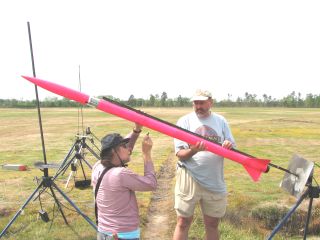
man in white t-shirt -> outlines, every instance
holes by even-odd
[[[218,227],[220,218],[223,217],[226,211],[227,199],[227,194],[226,185],[224,179],[224,158],[220,156],[205,150],[205,146],[203,142],[199,142],[195,145],[190,145],[178,139],[174,139],[175,149],[176,156],[179,158],[176,180],[175,193],[175,208],[177,215],[177,222],[173,238],[175,240],[183,240],[188,238],[188,232],[192,222],[195,206],[199,201],[203,215],[206,233],[206,239],[214,240],[219,239],[219,234]],[[223,116],[211,112],[213,101],[211,93],[204,90],[197,90],[192,99],[194,111],[180,118],[177,123],[178,126],[203,136],[216,142],[229,149],[235,146],[235,142],[227,122]]]

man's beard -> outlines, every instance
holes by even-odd
[[[204,108],[199,108],[195,110],[196,113],[198,117],[205,117],[209,115],[209,110],[203,109]]]

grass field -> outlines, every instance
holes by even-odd
[[[320,164],[320,111],[316,109],[249,108],[219,108],[214,110],[223,115],[228,120],[237,143],[237,148],[256,157],[270,159],[275,164],[286,168],[293,154],[297,154],[306,159]],[[227,214],[221,225],[221,231],[222,239],[263,239],[269,234],[280,219],[297,200],[278,187],[285,172],[272,168],[269,173],[263,174],[259,182],[253,182],[242,166],[229,160],[225,160],[225,176],[229,193]],[[0,169],[0,230],[2,230],[30,195],[36,188],[37,178],[41,178],[43,174],[40,170],[34,167],[34,163],[43,160],[37,113],[35,109],[24,110],[20,109],[0,109],[0,128],[1,132],[0,153],[0,164],[24,164],[28,166],[29,171],[12,171]],[[40,220],[38,213],[40,206],[39,200],[32,200],[9,229],[7,235],[2,239],[96,239],[95,230],[56,192],[63,205],[63,210],[70,225],[65,224],[49,193],[44,192],[40,195],[43,208],[47,211],[52,222],[46,223]],[[42,109],[42,118],[47,158],[48,163],[61,163],[75,140],[75,135],[82,132],[82,121],[78,109]],[[131,131],[133,124],[111,115],[100,112],[94,109],[83,109],[83,125],[90,128],[93,134],[99,139],[109,132],[119,132],[124,135]],[[65,174],[54,181],[78,207],[93,220],[94,212],[92,189],[88,188],[82,190],[74,187],[73,178],[65,189],[66,180],[71,170],[67,170]],[[172,138],[145,128],[143,133],[149,132],[154,142],[153,156],[157,171],[173,150],[173,143]],[[305,210],[309,201],[305,201],[293,219],[292,223],[285,226],[283,231],[274,239],[300,239],[289,234],[298,235],[303,229]],[[140,109],[159,118],[174,123],[182,115],[192,110],[188,108],[169,109],[152,108]],[[310,223],[310,230],[316,239],[320,232],[320,207],[319,199],[315,199],[314,203],[313,216]],[[197,213],[190,233],[190,239],[203,239],[203,225],[200,213]],[[143,168],[140,152],[141,145],[139,139],[129,167],[142,174]],[[139,193],[138,195],[143,229],[151,193]],[[315,180],[319,181],[320,168],[315,165],[314,174]],[[89,152],[85,157],[89,163],[93,164],[96,160]],[[78,169],[76,179],[83,179],[83,173]],[[85,166],[87,177],[91,177],[89,169]],[[51,177],[56,171],[51,169],[50,173]],[[94,139],[94,144],[99,145],[99,141]],[[87,143],[94,149],[92,142]]]

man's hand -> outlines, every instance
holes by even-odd
[[[231,149],[233,144],[231,144],[233,143],[227,140],[225,140],[222,145],[223,148]]]
[[[206,148],[204,142],[200,141],[195,144],[197,145],[190,145],[190,148],[191,150],[194,154],[200,151],[202,151],[206,150]]]

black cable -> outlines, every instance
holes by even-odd
[[[40,209],[43,210],[43,207],[41,199],[41,193],[42,195],[43,190],[42,192],[40,191],[39,190],[39,194],[37,198],[38,198],[40,206]],[[39,181],[38,177],[33,178],[36,180],[37,184],[38,187],[39,185]],[[44,189],[44,187],[41,188]]]
[[[68,207],[60,201],[57,199],[59,201],[60,205],[69,210],[73,212],[79,213],[77,211]],[[47,190],[43,192],[47,194],[50,195],[53,199],[53,195]],[[55,206],[55,205],[58,203],[54,202],[54,208]],[[71,192],[70,190],[69,192]]]

